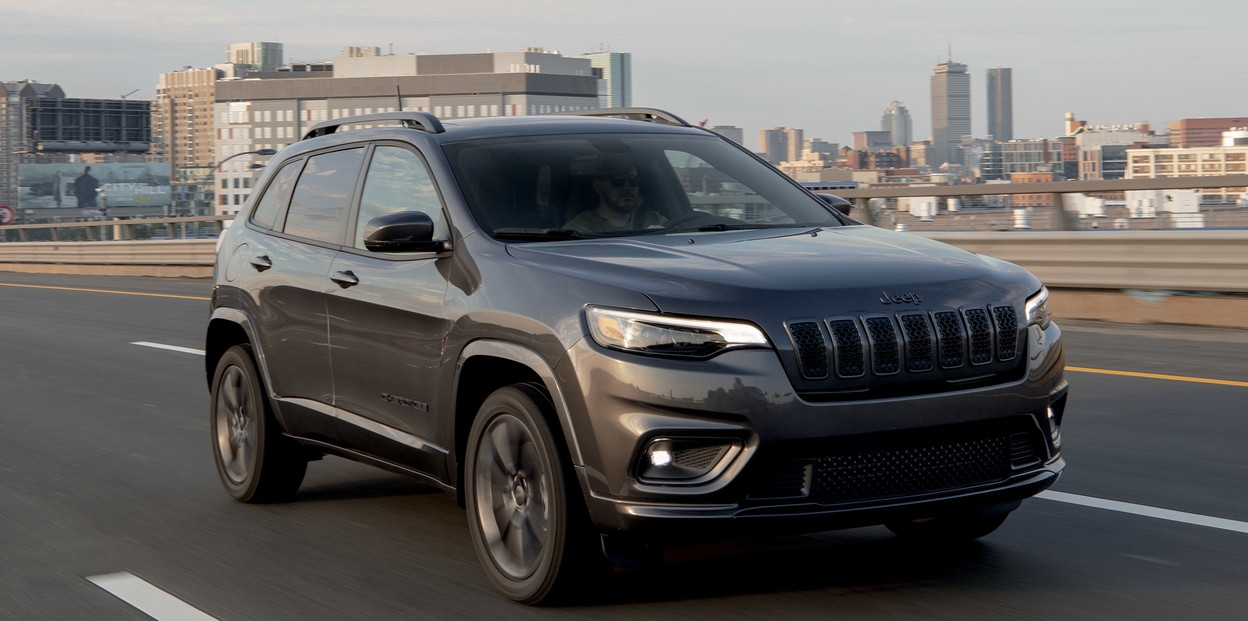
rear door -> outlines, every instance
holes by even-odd
[[[310,155],[300,169],[295,163],[279,171],[258,204],[256,218],[274,218],[271,234],[257,238],[253,248],[248,248],[248,266],[243,269],[255,273],[250,277],[257,309],[253,312],[272,391],[282,403],[283,420],[291,433],[312,437],[334,437],[337,431],[332,419],[332,389],[325,294],[331,283],[329,279],[330,266],[344,239],[347,219],[365,149],[357,147]],[[270,206],[265,204],[271,193],[281,194],[297,172],[297,180],[289,191],[289,207],[270,216]]]

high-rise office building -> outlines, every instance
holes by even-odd
[[[768,161],[774,164],[781,162],[787,155],[787,138],[785,134],[785,128],[781,127],[777,127],[772,129],[759,130],[759,153]]]
[[[1007,142],[1013,139],[1012,106],[1012,68],[989,68],[987,72],[987,98],[988,132],[996,141]]]
[[[928,165],[934,167],[946,163],[960,164],[962,160],[960,154],[962,136],[971,135],[971,80],[966,65],[950,60],[934,67],[931,79],[932,133],[933,149],[928,159]]]
[[[801,159],[802,155],[804,140],[804,131],[801,129],[784,129],[785,142],[784,157],[785,161],[796,161]]]
[[[268,73],[277,71],[279,67],[283,65],[283,44],[271,42],[246,42],[227,45],[226,63],[240,65],[250,65],[253,71]]]
[[[182,70],[160,74],[157,90],[157,97],[153,107],[153,153],[171,165],[171,177],[180,168],[210,166],[215,160],[214,142],[215,138],[213,111],[216,80],[225,77],[223,70],[212,68],[188,68]]]
[[[881,130],[890,134],[890,146],[908,146],[912,139],[912,123],[910,115],[904,104],[899,101],[892,101],[886,109],[881,120]]]
[[[800,129],[778,127],[768,130],[759,130],[759,152],[765,159],[774,164],[778,164],[787,161],[796,161],[801,159],[804,142],[804,131]]]
[[[573,58],[589,59],[595,75],[602,80],[600,96],[600,107],[607,108],[632,107],[631,86],[631,53],[621,53],[606,51],[599,51],[579,55]]]

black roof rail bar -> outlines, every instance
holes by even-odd
[[[563,112],[557,114],[566,115],[604,117],[622,117],[627,119],[682,126],[691,127],[689,123],[674,114],[662,110],[651,108],[602,108]]]
[[[442,133],[446,130],[438,118],[432,114],[426,112],[406,111],[396,111],[353,116],[340,118],[322,122],[315,125],[304,134],[303,140],[335,133],[341,125],[347,125],[391,121],[398,121],[405,127],[422,130],[431,133]]]

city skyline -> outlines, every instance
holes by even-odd
[[[1018,139],[1060,136],[1066,111],[1094,124],[1149,123],[1159,130],[1178,119],[1240,115],[1248,102],[1248,86],[1211,68],[1238,65],[1248,54],[1236,45],[1235,26],[1248,19],[1248,4],[1215,0],[1182,14],[1151,0],[1120,8],[1055,1],[1043,11],[979,1],[960,4],[957,10],[914,1],[834,8],[785,2],[760,12],[753,3],[733,2],[666,4],[639,0],[624,10],[608,11],[589,3],[554,0],[524,6],[468,0],[449,8],[425,7],[414,17],[409,3],[381,0],[347,11],[339,4],[277,0],[260,6],[235,0],[165,6],[126,1],[101,5],[80,0],[52,0],[0,13],[12,34],[0,41],[0,79],[60,84],[69,97],[153,99],[160,73],[224,62],[227,45],[247,41],[282,42],[287,61],[330,61],[346,46],[376,46],[388,52],[439,54],[515,50],[536,45],[570,56],[603,49],[633,54],[633,105],[664,108],[693,122],[743,127],[747,137],[774,126],[802,128],[806,136],[846,144],[853,132],[878,128],[880,113],[893,99],[910,103],[915,140],[931,136],[928,83],[932,66],[951,59],[967,65],[972,77],[973,134],[987,134],[984,72],[991,67],[1013,68],[1014,134]],[[1196,49],[1218,63],[1192,64]],[[170,29],[169,24],[196,25]]]

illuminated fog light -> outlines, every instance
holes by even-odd
[[[650,461],[651,465],[660,468],[672,465],[672,455],[670,451],[662,449],[652,450],[650,454]]]
[[[645,446],[638,464],[637,474],[640,481],[651,483],[691,485],[706,482],[718,476],[740,450],[740,443],[733,439],[690,438],[686,439],[661,438],[652,440]]]

